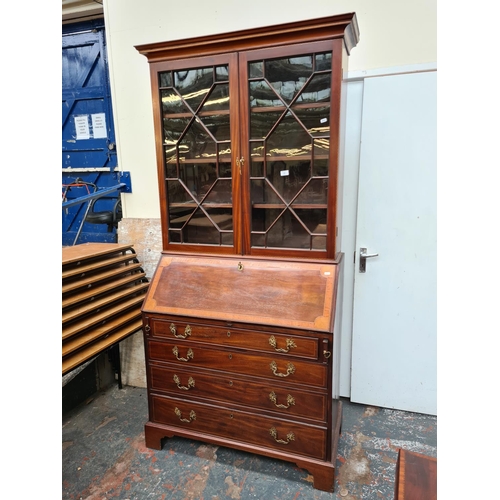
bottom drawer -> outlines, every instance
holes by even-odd
[[[178,427],[186,431],[190,430],[210,434],[215,436],[267,447],[322,460],[326,460],[328,437],[328,433],[326,428],[287,421],[215,406],[162,396],[151,395],[151,417],[154,422]]]

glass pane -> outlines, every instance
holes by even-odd
[[[181,231],[169,230],[168,235],[169,233],[169,242],[172,243],[180,243],[181,241]]]
[[[272,209],[252,208],[252,231],[260,232],[264,232],[268,230],[274,222],[278,219],[280,215],[283,211],[282,209]]]
[[[222,232],[220,233],[221,239],[221,245],[232,246],[233,244],[233,232]]]
[[[233,230],[233,226],[232,209],[230,208],[225,209],[217,208],[218,209],[210,208],[206,208],[206,210],[216,227],[220,230]]]
[[[191,123],[179,145],[179,155],[185,159],[211,158],[210,157],[215,158],[216,151],[215,142],[210,136],[203,125],[196,119],[191,122]]]
[[[311,233],[320,234],[326,234],[326,225],[327,209],[293,209],[298,217],[304,224]]]
[[[163,120],[164,130],[164,140],[165,144],[172,145],[176,145],[178,141],[190,123],[192,118],[187,117],[185,118],[166,118]]]
[[[283,202],[271,187],[266,180],[256,179],[251,179],[251,200],[252,204],[276,204],[280,206],[285,206]]]
[[[312,249],[317,250],[326,250],[326,244],[327,240],[326,236],[313,236],[311,237],[312,241]]]
[[[171,181],[167,181],[167,186],[168,198],[169,204],[186,203],[190,202],[195,203],[192,197],[182,184],[177,180],[173,180]]]
[[[213,71],[213,67],[205,68],[177,71],[174,74],[174,79],[175,87],[183,97],[190,107],[195,111],[209,92],[214,82]]]
[[[254,247],[264,247],[265,245],[265,234],[256,233],[252,233],[251,238],[251,246]]]
[[[229,65],[221,65],[223,66],[218,66],[215,68],[216,74],[216,81],[227,81],[229,77],[228,66]]]
[[[332,64],[332,53],[330,52],[331,53],[316,54],[315,57],[315,69],[316,71],[327,70],[331,70]]]
[[[218,157],[219,161],[222,162],[222,161],[229,162],[231,161],[231,146],[230,142],[226,142],[226,143],[218,145],[219,156]]]
[[[172,89],[161,91],[161,97],[163,113],[165,114],[184,113],[190,113],[189,109],[184,103],[181,97]]]
[[[229,84],[217,84],[203,105],[200,112],[211,111],[219,111],[224,110],[229,111]]]
[[[280,100],[276,94],[269,85],[268,83],[263,80],[259,81],[253,81],[249,82],[249,95],[250,107],[257,107],[261,106],[268,107],[284,107],[284,103]]]
[[[195,208],[183,207],[175,207],[170,210],[169,217],[169,227],[172,229],[180,229],[185,226],[187,222],[195,211]]]
[[[160,87],[172,87],[172,75],[170,71],[168,72],[166,72],[160,73]]]
[[[314,139],[313,143],[314,145],[314,152],[315,158],[320,158],[325,159],[325,157],[328,158],[330,141],[328,138],[324,138],[320,139]]]
[[[250,155],[252,158],[256,157],[260,158],[264,156],[264,142],[258,141],[260,142],[252,141],[250,144]]]
[[[250,139],[257,139],[266,138],[272,128],[283,114],[281,110],[280,112],[265,112],[251,113],[250,120]]]
[[[290,112],[289,112],[274,130],[271,134],[267,142],[267,153],[271,156],[286,156],[291,157],[306,154],[310,154],[311,146],[311,140],[309,135]]]
[[[251,177],[263,177],[264,175],[264,163],[262,162],[256,162],[252,161],[251,164]]]
[[[268,162],[267,169],[267,178],[279,194],[284,198],[286,202],[290,202],[307,182],[310,177],[310,162],[292,162],[276,161],[274,162]]]
[[[178,176],[177,169],[177,165],[175,160],[175,156],[170,156],[170,160],[168,156],[167,158],[166,171],[166,177],[169,178],[177,178]],[[175,153],[175,147],[174,149],[174,155]]]
[[[231,179],[219,179],[214,185],[203,202],[203,207],[207,203],[232,203],[232,186]]]
[[[303,90],[296,103],[313,103],[326,101],[330,101],[331,81],[331,73],[319,74],[315,75]]]
[[[287,209],[279,218],[275,225],[269,229],[267,239],[267,246],[274,247],[305,248],[310,248],[310,236],[307,230],[302,226],[294,215]]]
[[[226,141],[230,140],[230,133],[229,114],[222,115],[212,115],[200,117],[202,122],[214,138],[218,141]]]
[[[327,205],[328,189],[328,179],[312,179],[307,185],[294,202],[292,206],[303,204],[322,204]]]
[[[231,163],[219,163],[219,177],[226,178],[231,178],[232,176],[232,167]]]
[[[176,173],[172,175],[172,174],[176,168],[177,154],[177,149],[175,145],[173,146],[165,146],[165,157],[167,173],[166,177],[177,177]]]
[[[265,76],[281,97],[288,103],[292,100],[304,85],[307,80],[312,73],[312,55],[296,57],[265,61]]]
[[[216,180],[216,163],[204,163],[202,164],[181,164],[179,167],[179,176],[193,196],[200,201],[207,193]]]
[[[330,133],[329,120],[330,106],[321,106],[323,107],[301,108],[293,108],[294,112],[301,122],[312,136],[327,135]]]
[[[251,78],[262,77],[263,75],[263,62],[261,61],[257,61],[259,62],[255,62],[249,63],[249,77]]]
[[[328,159],[319,159],[315,158],[314,160],[313,169],[313,176],[328,176]]]
[[[198,209],[195,214],[188,222],[183,231],[183,241],[186,243],[220,244],[219,232],[214,225],[202,210]]]

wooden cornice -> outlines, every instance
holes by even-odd
[[[179,59],[192,56],[203,56],[252,49],[283,45],[291,43],[302,43],[337,38],[343,38],[348,55],[357,44],[359,39],[359,30],[355,12],[339,15],[270,26],[256,28],[226,33],[140,45],[135,46],[136,50],[147,57],[149,62]]]

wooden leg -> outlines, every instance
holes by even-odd
[[[162,450],[162,439],[166,437],[171,437],[165,434],[165,430],[159,429],[155,426],[149,423],[145,423],[145,441],[146,447],[151,449]]]

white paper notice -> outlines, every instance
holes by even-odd
[[[281,172],[280,170],[280,175],[283,176],[288,176],[289,174],[289,170],[282,170]]]
[[[94,139],[99,138],[107,138],[106,124],[105,113],[91,114],[93,133]]]
[[[74,117],[75,122],[76,136],[76,140],[85,140],[90,138],[89,124],[88,119],[88,115],[80,115]]]

